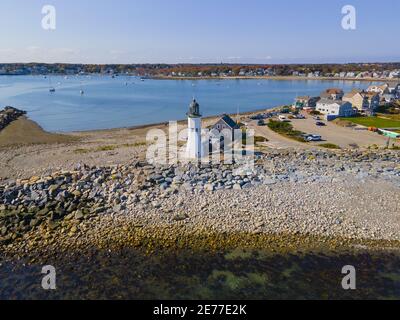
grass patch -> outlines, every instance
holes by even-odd
[[[360,125],[367,127],[386,128],[400,128],[400,120],[396,120],[388,118],[376,117],[357,117],[353,118],[340,118],[341,121],[347,121]]]
[[[130,144],[114,145],[110,145],[100,146],[95,148],[89,149],[81,148],[74,150],[74,153],[77,154],[86,154],[92,152],[98,152],[113,151],[119,148],[123,148],[136,147],[145,146],[148,144],[145,142],[137,142],[135,143]]]
[[[348,128],[355,127],[356,125],[356,124],[348,120],[342,119],[335,119],[333,122],[337,125]]]
[[[145,142],[136,142],[135,144],[134,142],[134,147],[145,146],[148,144]]]
[[[145,146],[148,144],[145,142],[135,142],[137,143],[127,144],[123,144],[122,147],[136,147]]]
[[[262,143],[270,141],[266,138],[261,136],[256,136],[254,137],[254,141],[255,145],[257,143]]]
[[[90,151],[89,149],[85,149],[82,148],[74,150],[74,153],[77,154],[85,154],[90,152]]]
[[[400,114],[393,114],[381,113],[377,115],[378,117],[392,120],[399,121],[400,121]]]
[[[103,146],[97,147],[94,151],[96,152],[111,151],[115,150],[117,147],[118,146],[110,145],[106,145],[108,146]]]
[[[288,122],[283,122],[274,120],[270,120],[267,126],[272,130],[291,139],[301,142],[305,142],[305,140],[303,137],[304,133],[300,131],[296,130],[294,130],[292,125]]]
[[[320,144],[319,146],[330,149],[342,149],[339,146],[331,143],[323,143],[325,144]]]

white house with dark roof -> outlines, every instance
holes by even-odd
[[[381,95],[388,93],[389,93],[389,86],[388,84],[384,84],[382,85],[372,85],[368,87],[367,92],[370,92],[377,93]]]
[[[396,98],[395,94],[389,93],[390,94],[386,94],[382,95],[380,101],[383,103],[393,103],[396,99]]]
[[[213,125],[212,129],[215,129],[219,131],[226,130],[224,129],[233,130],[240,129],[239,125],[229,116],[230,115],[225,114]]]
[[[350,117],[354,116],[356,112],[355,111],[351,103],[346,101],[336,100],[325,99],[321,99],[318,103],[317,101],[316,111],[319,111],[320,113],[330,117],[330,118],[335,117]]]

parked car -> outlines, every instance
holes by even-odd
[[[285,116],[281,115],[277,118],[282,122],[290,122],[290,120]]]
[[[259,120],[257,123],[258,126],[265,126],[265,121],[263,120]]]
[[[316,123],[317,126],[326,126],[326,124],[324,122],[318,121]]]
[[[309,142],[316,141],[321,141],[322,139],[323,138],[319,135],[309,134],[305,134],[307,135],[303,135],[304,139]]]
[[[260,114],[250,117],[251,120],[258,120],[263,119],[263,115]]]

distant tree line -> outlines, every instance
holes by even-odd
[[[14,73],[25,74],[71,74],[82,73],[115,74],[131,74],[143,76],[157,76],[177,74],[188,76],[210,76],[214,74],[222,74],[234,76],[250,73],[257,74],[262,74],[269,70],[273,75],[282,76],[291,75],[295,72],[307,74],[320,71],[323,74],[335,74],[343,72],[380,72],[400,69],[400,62],[396,63],[361,63],[339,64],[276,64],[272,65],[234,64],[132,64],[70,64],[58,63],[54,64],[34,63],[22,63],[0,64],[0,74],[10,74]]]

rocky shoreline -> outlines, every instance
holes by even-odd
[[[17,120],[20,117],[26,114],[26,112],[12,107],[6,106],[3,111],[2,109],[0,112],[0,130],[2,130],[3,129],[13,121]]]
[[[242,168],[240,164],[232,165],[191,164],[164,166],[155,166],[142,161],[136,161],[125,165],[102,167],[91,167],[79,164],[73,172],[57,172],[51,175],[7,182],[0,186],[0,245],[3,252],[28,253],[34,250],[54,246],[55,250],[77,248],[108,248],[129,245],[149,248],[156,247],[158,243],[164,243],[167,247],[207,245],[211,247],[239,243],[257,246],[275,243],[279,247],[300,245],[307,238],[325,239],[320,243],[328,243],[332,246],[354,243],[388,247],[399,247],[400,235],[399,209],[400,191],[400,152],[387,151],[344,152],[322,151],[274,151],[258,157],[253,170],[236,170]]]

